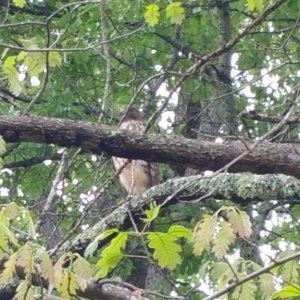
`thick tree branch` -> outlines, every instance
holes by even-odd
[[[165,203],[167,199],[174,201],[191,201],[195,199],[204,198],[208,196],[212,198],[223,199],[230,199],[240,204],[247,204],[251,201],[262,201],[281,200],[300,201],[300,182],[296,178],[283,175],[262,175],[240,174],[220,174],[214,177],[204,177],[200,175],[171,179],[160,185],[151,188],[138,198],[134,198],[114,208],[110,214],[103,218],[96,224],[82,233],[64,243],[60,248],[55,250],[55,255],[58,257],[64,253],[69,251],[82,253],[88,244],[94,240],[97,236],[109,228],[121,226],[130,226],[131,223],[128,216],[129,212],[139,211],[141,207],[151,203],[154,199],[159,203]],[[170,195],[176,195],[176,200],[169,197]]]
[[[98,282],[90,280],[87,285],[86,289],[82,290],[80,289],[76,290],[78,296],[86,298],[86,299],[95,300],[101,299],[102,300],[148,300],[148,298],[141,296],[135,296],[134,292],[135,290],[127,288],[125,283],[117,283]],[[25,277],[24,267],[16,265],[16,272],[18,276],[18,279],[16,277],[11,280],[8,283],[0,285],[0,300],[12,299],[18,284],[19,279],[24,279]],[[41,284],[47,289],[49,284],[45,279],[40,277],[34,272],[32,275],[32,284],[36,286],[40,286]],[[53,296],[54,295],[49,295],[49,297],[38,298],[36,299],[51,300],[55,300],[66,299]]]
[[[248,145],[239,141],[234,141],[222,143],[216,143],[208,141],[198,141],[181,137],[158,135],[146,135],[120,131],[112,127],[92,124],[76,121],[49,118],[31,117],[14,117],[0,116],[0,132],[7,142],[29,142],[53,144],[65,147],[81,147],[83,152],[91,152],[97,154],[107,153],[109,155],[168,163],[178,163],[201,170],[217,170],[225,165],[250,148],[253,142],[249,141]],[[300,178],[300,147],[293,144],[280,144],[263,142],[251,150],[249,154],[238,161],[230,168],[230,172],[242,172],[246,171],[263,174],[268,173],[282,173]]]

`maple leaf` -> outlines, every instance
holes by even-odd
[[[146,7],[146,11],[144,15],[145,20],[148,25],[152,27],[153,27],[158,23],[158,19],[160,15],[159,11],[159,7],[155,4],[151,4]]]
[[[169,18],[172,24],[177,24],[181,25],[184,18],[184,9],[185,8],[181,7],[181,2],[172,2],[167,6],[166,11],[167,18]]]
[[[247,6],[250,11],[258,10],[260,13],[264,8],[264,0],[247,0]]]
[[[14,5],[18,7],[23,8],[25,6],[26,2],[26,0],[13,0]]]

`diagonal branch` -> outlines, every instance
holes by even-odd
[[[246,155],[229,168],[229,172],[243,172],[247,171],[260,174],[273,173],[282,173],[300,178],[300,146],[293,144],[284,144],[264,142],[258,143],[251,140],[243,142],[239,141],[229,141],[222,143],[217,143],[209,141],[199,141],[181,137],[149,134],[146,135],[118,130],[113,127],[103,125],[99,126],[89,123],[51,118],[31,117],[18,117],[0,116],[0,132],[6,141],[14,143],[21,142],[28,142],[54,144],[65,147],[81,147],[83,152],[91,152],[95,154],[105,153],[112,156],[140,159],[159,162],[180,164],[200,170],[218,170],[228,164],[247,151]]]
[[[300,256],[300,252],[297,252],[293,254],[275,262],[266,267],[252,273],[233,283],[227,286],[227,287],[211,296],[204,298],[204,300],[210,300],[217,299],[221,296],[226,294],[230,292],[237,287],[261,275],[269,272],[274,268],[284,264],[295,259],[298,259]]]
[[[293,177],[282,175],[262,175],[240,174],[219,174],[213,177],[204,177],[200,175],[185,177],[171,179],[160,185],[151,188],[138,198],[133,198],[128,201],[116,205],[108,215],[102,219],[92,227],[61,245],[59,249],[54,250],[56,258],[64,253],[69,251],[82,253],[88,244],[94,240],[98,235],[113,227],[123,226],[125,228],[132,225],[127,214],[130,212],[134,215],[134,211],[139,211],[141,207],[146,206],[154,200],[162,204],[167,197],[177,191],[176,198],[172,201],[189,201],[209,195],[210,198],[223,199],[231,199],[235,202],[241,204],[248,204],[252,201],[271,201],[275,199],[279,201],[287,200],[291,202],[299,201],[300,197],[300,187],[299,180]]]

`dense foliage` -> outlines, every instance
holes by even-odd
[[[297,169],[299,164],[299,125],[300,2],[296,0],[229,0],[145,1],[97,0],[75,1],[43,0],[0,0],[0,133],[3,137],[0,141],[0,299],[118,299],[213,299],[276,299],[300,296],[299,275],[299,245],[300,183]],[[177,136],[168,152],[181,154],[182,161],[169,160],[166,154],[160,157],[160,185],[133,199],[122,194],[110,157],[114,155],[153,161],[164,145],[170,142],[169,136]],[[117,128],[123,105],[136,105],[144,112],[147,128],[145,133],[136,134],[120,133]],[[101,132],[101,143],[94,145],[93,128]],[[158,143],[151,147],[147,142],[151,134],[156,134]],[[189,157],[201,157],[204,166],[189,161]],[[207,147],[222,144],[221,150],[207,151]],[[220,163],[220,158],[231,153],[233,158]],[[291,149],[273,157],[277,149]],[[65,123],[61,120],[72,120],[76,122]],[[56,126],[49,126],[54,119]]]

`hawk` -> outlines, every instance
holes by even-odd
[[[132,160],[125,158],[113,157],[113,163],[115,168],[117,172],[120,172],[119,179],[122,189],[127,196],[136,196],[141,194],[152,186],[153,186],[159,183],[158,174],[158,164],[141,160]],[[126,130],[141,133],[145,131],[145,126],[143,120],[143,115],[138,109],[134,107],[130,107],[126,113],[123,117],[119,126],[120,130]]]

